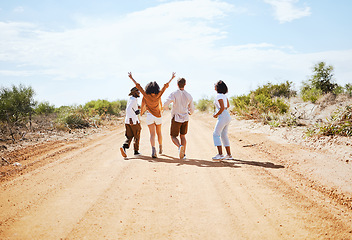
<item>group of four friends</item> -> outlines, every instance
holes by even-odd
[[[173,73],[171,79],[165,84],[161,90],[159,86],[155,81],[148,83],[144,89],[134,79],[130,71],[128,75],[135,85],[130,91],[129,95],[130,97],[127,103],[125,121],[125,133],[126,139],[120,150],[123,157],[127,158],[127,152],[133,139],[134,155],[140,155],[139,149],[139,145],[141,129],[140,121],[138,115],[143,115],[146,111],[146,123],[149,129],[150,135],[150,141],[152,149],[152,157],[157,159],[157,154],[155,140],[157,134],[159,146],[159,154],[163,154],[161,129],[162,121],[162,113],[163,105],[166,110],[172,103],[170,136],[173,143],[177,146],[180,159],[186,159],[186,136],[188,129],[189,116],[193,113],[195,109],[192,96],[185,90],[186,80],[180,77],[177,82],[178,89],[170,94],[164,104],[162,104],[161,97],[171,82],[175,77],[175,73]],[[228,130],[231,119],[229,112],[228,113],[229,102],[226,95],[228,89],[225,83],[220,79],[215,85],[215,90],[217,94],[215,101],[216,112],[212,116],[218,120],[213,133],[213,138],[214,144],[217,148],[218,154],[212,158],[215,162],[223,159],[232,160],[233,158],[231,154],[229,138],[228,137]],[[141,106],[139,106],[137,100],[140,96],[141,92],[143,96]],[[222,146],[224,146],[227,154],[223,155]]]

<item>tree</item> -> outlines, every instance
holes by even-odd
[[[332,65],[327,66],[325,62],[318,62],[313,68],[314,75],[309,79],[309,81],[314,88],[319,89],[325,94],[331,92],[338,86],[337,84],[333,82],[333,75],[334,77],[333,71],[334,69]]]
[[[30,121],[30,127],[31,125],[31,116],[33,112],[33,108],[35,105],[34,97],[35,93],[31,87],[27,87],[20,85],[17,87],[13,85],[12,88],[3,88],[5,87],[0,88],[0,122],[7,123],[8,130],[12,138],[13,142],[15,142],[15,133],[19,133],[23,139],[25,133],[20,134],[20,131],[14,131],[14,127],[18,126],[24,122],[29,119]]]
[[[11,88],[4,88],[4,87],[0,89],[0,120],[9,122],[14,123],[21,121],[25,119],[30,116],[33,112],[33,108],[35,105],[34,97],[35,93],[31,87],[26,87],[20,84],[17,88],[14,84]]]

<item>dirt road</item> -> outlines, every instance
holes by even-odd
[[[143,155],[138,157],[132,156],[132,150],[128,150],[129,158],[124,160],[120,155],[119,148],[124,139],[123,126],[112,132],[107,132],[70,150],[50,156],[50,161],[1,183],[0,210],[0,239],[203,239],[352,239],[352,210],[312,186],[311,182],[292,170],[291,163],[279,157],[286,149],[293,157],[296,150],[292,148],[262,149],[249,144],[270,141],[248,133],[231,131],[232,152],[236,160],[218,163],[210,161],[215,152],[212,141],[212,127],[215,119],[194,117],[190,120],[186,161],[177,159],[177,150],[168,137],[170,117],[167,113],[164,117],[163,133],[164,154],[155,159],[150,158],[149,133],[146,125],[142,125],[141,151]]]

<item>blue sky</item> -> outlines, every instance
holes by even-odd
[[[47,101],[58,106],[63,105],[82,104],[95,99],[106,99],[112,101],[118,99],[126,99],[129,91],[133,85],[126,75],[130,70],[137,81],[144,86],[150,81],[156,81],[161,85],[171,77],[172,72],[187,79],[186,89],[197,99],[214,96],[213,84],[220,79],[226,82],[229,88],[229,96],[245,94],[262,84],[292,81],[296,89],[312,75],[312,67],[321,60],[333,66],[336,82],[341,85],[352,82],[352,18],[350,14],[352,7],[352,1],[346,0],[331,1],[325,0],[250,0],[246,1],[232,0],[189,0],[185,1],[157,0],[103,0],[99,1],[85,0],[34,0],[28,1],[20,0],[0,1],[0,87],[23,84],[34,88],[37,101]],[[176,88],[176,80],[166,92],[164,97]]]

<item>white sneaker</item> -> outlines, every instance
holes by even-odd
[[[231,156],[233,155],[228,155],[228,154],[223,158],[226,160],[233,160],[235,159]]]
[[[211,159],[218,161],[219,161],[225,158],[223,157],[225,156],[218,154]]]
[[[183,145],[182,144],[179,148],[179,158],[182,159],[183,159],[183,158],[185,155],[185,149]]]

